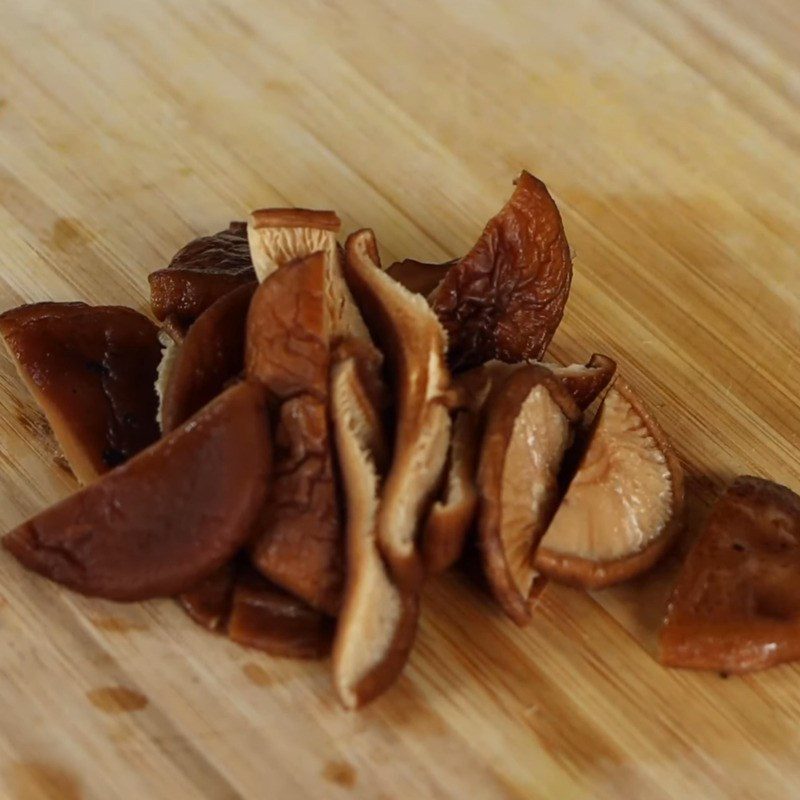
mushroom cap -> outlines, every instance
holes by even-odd
[[[539,366],[527,365],[510,373],[495,386],[486,404],[486,419],[477,478],[480,501],[478,534],[484,568],[491,590],[508,615],[521,626],[528,622],[538,574],[532,563],[533,554],[555,511],[559,497],[558,475],[564,455],[571,442],[573,428],[580,418],[580,410],[562,384],[547,370]]]
[[[800,658],[800,540],[800,496],[784,486],[754,476],[739,476],[714,505],[705,527],[696,540],[685,560],[672,596],[660,638],[660,661],[667,666],[735,672],[745,672]]]
[[[683,504],[683,470],[663,431],[630,388],[618,378],[603,400],[576,472],[536,554],[535,565],[544,574],[553,579],[589,588],[601,588],[631,578],[652,566],[672,543],[681,524]]]
[[[179,428],[80,491],[23,523],[3,537],[3,545],[26,567],[82,593],[125,602],[174,595],[192,587],[223,565],[248,539],[266,496],[270,467],[270,438],[263,388],[241,382],[227,390]]]

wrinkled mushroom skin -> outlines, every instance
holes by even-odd
[[[167,268],[155,271],[148,276],[151,292],[151,304],[155,317],[160,320],[170,319],[170,325],[177,330],[185,333],[197,317],[218,299],[233,289],[255,279],[247,238],[246,223],[233,221],[228,228],[213,235],[198,238],[189,243],[175,255]]]
[[[228,389],[184,425],[89,486],[19,526],[4,537],[3,544],[24,566],[79,592],[123,602],[173,595],[190,589],[227,562],[246,541],[265,500],[270,468],[270,435],[263,388],[253,384],[240,383]]]
[[[683,469],[664,432],[636,394],[618,378],[606,395],[587,437],[579,462],[559,508],[535,555],[534,564],[544,575],[560,582],[591,589],[601,589],[632,578],[652,567],[674,542],[682,524],[684,497]]]
[[[557,476],[573,428],[581,418],[580,410],[562,384],[542,367],[530,365],[513,372],[495,386],[488,400],[477,479],[480,502],[478,536],[484,570],[492,592],[510,618],[521,626],[530,622],[531,604],[536,588],[536,572],[532,566],[533,555],[559,502]]]
[[[333,619],[269,582],[251,567],[245,566],[236,580],[227,630],[231,640],[245,646],[262,650],[274,656],[303,659],[324,658],[330,651],[335,624]]]
[[[499,214],[489,221],[474,248],[449,269],[430,297],[431,304],[445,328],[449,338],[449,361],[454,370],[462,370],[496,358],[510,363],[541,359],[561,320],[569,292],[572,272],[570,252],[558,209],[543,183],[524,170],[517,181],[514,193]]]
[[[356,708],[370,701],[386,690],[398,677],[407,659],[415,637],[419,608],[419,596],[417,590],[396,583],[381,554],[378,544],[378,512],[381,499],[381,478],[385,471],[387,458],[380,414],[371,402],[368,389],[360,381],[356,363],[350,358],[335,365],[332,371],[332,414],[347,506],[347,583],[333,647],[333,681],[339,698],[347,708]]]
[[[235,561],[229,561],[203,580],[178,596],[178,601],[189,617],[199,625],[211,631],[220,631],[225,629],[230,612],[237,573],[237,566]]]
[[[176,428],[221,392],[228,382],[240,374],[244,366],[244,347],[247,312],[257,284],[253,281],[233,290],[216,301],[197,318],[180,345],[166,381],[161,409],[162,431],[168,432]]]
[[[451,267],[458,263],[458,259],[438,264],[421,262],[411,259],[393,263],[385,271],[408,290],[426,297],[432,293],[441,282]]]
[[[667,666],[741,673],[800,659],[800,526],[800,497],[786,487],[757,477],[742,476],[737,478],[714,506],[705,527],[686,558],[671,598],[666,620],[660,636],[660,661]]]
[[[352,234],[346,242],[345,275],[348,284],[376,341],[384,351],[396,404],[396,422],[394,434],[393,461],[386,477],[379,512],[378,543],[397,580],[412,585],[419,583],[425,571],[417,543],[424,520],[440,486],[449,448],[451,423],[449,409],[451,402],[450,375],[445,362],[446,334],[423,298],[407,291],[381,269],[373,232],[365,229]]]
[[[270,502],[252,546],[253,563],[265,577],[321,610],[334,615],[340,605],[343,580],[343,536],[334,470],[327,406],[330,355],[324,291],[325,262],[323,253],[316,253],[282,266],[261,284],[254,295],[248,315],[245,360],[247,376],[264,384],[276,409],[275,466]]]
[[[0,315],[0,331],[23,381],[43,410],[66,457],[79,481],[87,483],[134,455],[155,441],[159,435],[156,419],[157,398],[153,387],[160,358],[158,331],[152,322],[137,312],[123,307],[92,307],[82,303],[48,303],[20,306]]]

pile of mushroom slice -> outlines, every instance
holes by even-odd
[[[138,338],[131,344],[131,310],[50,305],[45,315],[25,306],[0,316],[0,331],[85,488],[6,535],[3,543],[26,567],[78,591],[123,601],[174,595],[192,620],[239,643],[281,656],[312,658],[332,652],[333,685],[343,705],[353,709],[383,693],[401,673],[414,642],[424,581],[458,563],[464,551],[477,546],[490,589],[511,620],[526,624],[547,577],[589,588],[609,585],[649,568],[673,539],[682,506],[681,470],[661,430],[604,355],[568,368],[540,361],[560,321],[570,288],[572,265],[560,215],[543,183],[523,172],[510,199],[465,257],[437,266],[408,261],[382,268],[373,231],[359,230],[339,244],[340,221],[333,212],[267,208],[217,234],[192,241],[150,279],[153,309],[162,329],[137,314]],[[129,349],[112,364],[98,343],[105,340]],[[138,384],[134,393],[119,374],[135,361]],[[67,390],[78,378],[90,405],[82,407]],[[121,440],[131,442],[112,464],[102,456]],[[138,440],[130,431],[148,416]]]

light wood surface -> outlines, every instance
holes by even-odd
[[[236,2],[227,0],[0,0],[0,308],[47,298],[146,306],[146,276],[192,236],[216,230],[258,206],[295,205],[337,209],[348,229],[373,226],[387,258],[446,259],[463,253],[510,192],[510,181],[523,165],[544,179],[558,199],[576,257],[574,289],[552,353],[566,360],[606,351],[651,405],[687,465],[691,529],[729,477],[747,471],[800,488],[800,157],[800,13],[795,0],[460,0]],[[666,671],[651,656],[675,558],[644,581],[594,596],[553,586],[528,630],[518,630],[462,578],[450,575],[429,586],[417,648],[399,685],[363,713],[347,713],[336,706],[326,664],[292,663],[240,648],[197,629],[170,601],[124,606],[84,599],[24,572],[9,556],[0,554],[0,796],[14,800],[140,798],[792,798],[800,781],[800,668],[789,666],[742,678]],[[9,361],[0,363],[0,522],[5,530],[74,489]]]

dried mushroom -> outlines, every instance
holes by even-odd
[[[225,629],[230,612],[238,567],[236,561],[229,561],[207,577],[178,596],[179,604],[197,624],[211,631],[220,631]]]
[[[580,410],[562,384],[546,368],[530,365],[513,371],[495,386],[486,406],[486,419],[477,478],[480,501],[478,533],[485,573],[493,593],[505,611],[517,624],[524,625],[529,621],[538,573],[533,566],[533,555],[555,511],[559,498],[558,474],[566,451],[571,443],[574,427],[581,418]]]
[[[343,581],[343,540],[327,413],[330,358],[329,329],[325,304],[325,257],[319,252],[282,266],[260,285],[253,298],[248,315],[245,362],[247,375],[265,385],[277,410],[274,470],[270,502],[252,548],[253,563],[265,577],[317,608],[333,614],[339,607]]]
[[[275,656],[295,658],[322,658],[330,652],[334,629],[334,620],[266,580],[262,575],[246,565],[236,579],[227,631],[229,639],[239,644],[261,650]]]
[[[449,269],[430,297],[431,304],[448,333],[450,363],[456,371],[494,359],[510,362],[541,359],[560,322],[570,289],[572,270],[570,253],[559,211],[544,184],[524,170],[517,181],[515,191],[498,215],[490,220],[472,250]]]
[[[380,418],[358,376],[357,368],[353,360],[346,360],[335,366],[332,373],[332,413],[348,511],[347,528],[347,585],[333,647],[333,682],[340,700],[348,708],[358,708],[386,690],[395,680],[404,666],[414,640],[419,609],[418,594],[412,589],[399,587],[394,581],[382,557],[378,543],[381,478],[387,459]]]
[[[244,222],[232,222],[227,229],[210,236],[200,237],[189,243],[175,255],[166,269],[157,270],[148,276],[151,292],[151,305],[157,320],[169,320],[169,325],[175,330],[184,333],[201,313],[223,295],[243,284],[252,281],[255,277],[247,239],[247,228]]]
[[[482,423],[482,409],[492,387],[494,376],[489,366],[482,366],[461,374],[454,379],[453,386],[459,408],[453,411],[452,434],[447,463],[444,485],[438,499],[431,508],[427,518],[423,539],[423,559],[427,572],[434,574],[446,570],[456,562],[460,556],[478,508],[478,495],[476,479]]]
[[[738,673],[765,668],[778,663],[800,659],[800,497],[786,487],[757,477],[740,476],[715,504],[705,527],[686,558],[673,593],[660,639],[660,661],[668,666]]]
[[[242,382],[226,391],[181,427],[87,487],[19,526],[3,538],[3,545],[26,567],[82,593],[123,601],[173,595],[191,588],[225,563],[246,542],[265,499],[270,467],[270,441],[263,389]]]
[[[244,344],[247,313],[256,285],[254,280],[231,291],[216,301],[198,317],[187,333],[182,343],[173,349],[168,344],[164,357],[162,398],[160,405],[160,424],[164,433],[173,430],[220,393],[229,381],[241,374],[244,366]]]
[[[419,579],[422,569],[417,542],[421,526],[438,489],[445,465],[449,446],[451,423],[448,407],[451,401],[449,372],[445,362],[446,336],[440,324],[423,298],[409,292],[380,269],[375,237],[369,229],[351,234],[346,243],[345,274],[348,283],[377,342],[383,349],[393,380],[396,414],[392,463],[387,475],[379,510],[378,542],[393,571],[401,580],[414,582]]]
[[[556,377],[562,382],[573,397],[578,406],[583,410],[589,407],[594,401],[612,381],[616,372],[616,363],[609,357],[599,354],[593,354],[586,365],[576,364],[565,366],[546,363],[541,364],[551,370]]]
[[[589,588],[601,588],[628,579],[652,566],[671,544],[679,528],[683,504],[683,471],[664,433],[633,391],[619,379],[606,395],[590,434],[588,444],[561,504],[536,553],[535,566],[550,578]]]
[[[157,328],[144,316],[128,308],[107,306],[92,307],[82,303],[46,303],[17,307],[0,316],[0,330],[22,380],[42,409],[78,481],[86,483],[131,457],[156,440],[159,435],[156,419],[157,398],[153,388],[160,356]]]
[[[402,284],[405,288],[414,293],[421,294],[426,297],[430,295],[441,282],[451,267],[458,263],[458,259],[442,263],[429,263],[421,262],[411,259],[406,259],[389,266],[386,271],[392,278]]]

